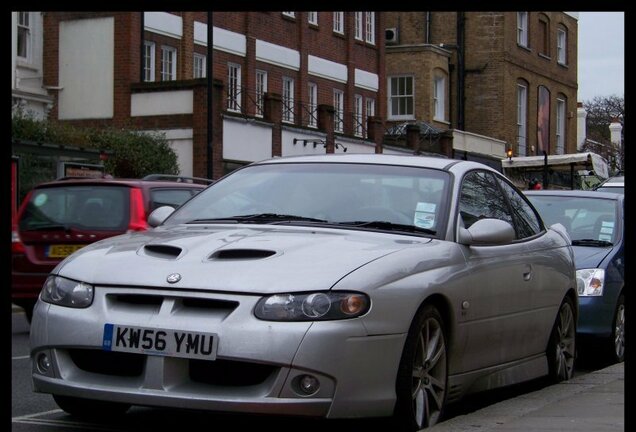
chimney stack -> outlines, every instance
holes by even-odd
[[[577,150],[581,151],[581,147],[584,145],[586,138],[586,123],[587,111],[583,107],[583,102],[577,102]]]
[[[609,126],[611,139],[611,142],[615,144],[620,148],[622,143],[621,132],[622,130],[622,126],[618,117],[614,117],[612,121]]]

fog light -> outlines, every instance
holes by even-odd
[[[317,378],[313,376],[309,375],[302,375],[299,380],[299,386],[301,391],[307,395],[311,395],[316,393],[320,389],[320,384]]]
[[[51,363],[48,357],[45,353],[41,353],[39,354],[38,354],[36,363],[39,371],[43,374],[46,374],[50,368],[51,367]]]

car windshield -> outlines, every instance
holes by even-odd
[[[73,228],[87,230],[125,230],[128,223],[128,215],[129,197],[128,188],[115,186],[69,186],[49,187],[34,190],[19,221],[19,227],[21,231],[40,230],[66,230]]]
[[[561,223],[567,230],[574,244],[589,246],[608,246],[615,243],[617,239],[617,228],[616,201],[608,199],[587,197],[573,197],[553,195],[527,195],[530,200],[540,213],[546,225]]]
[[[274,163],[246,167],[234,172],[199,194],[176,211],[166,220],[165,224],[230,222],[245,223],[282,223],[309,224],[324,223],[372,229],[386,229],[433,233],[443,230],[446,222],[449,175],[443,171],[426,168],[367,164],[331,163]]]

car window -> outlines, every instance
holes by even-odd
[[[446,223],[449,174],[440,170],[399,166],[384,166],[372,164],[304,164],[278,164],[254,166],[241,169],[209,187],[183,206],[168,219],[165,224],[186,223],[195,219],[218,218],[268,213],[272,213],[320,219],[335,223],[358,221],[383,221],[440,231]]]
[[[616,204],[614,200],[586,197],[573,197],[549,195],[529,195],[530,200],[539,212],[547,225],[558,223],[564,225],[572,240],[583,240],[587,239],[608,241],[614,243],[617,238],[616,229],[618,225],[616,214]]]
[[[151,204],[150,207],[150,211],[162,206],[170,206],[177,208],[196,193],[199,189],[189,188],[178,188],[174,189],[162,188],[161,189],[155,188],[150,191]]]
[[[507,202],[500,190],[492,173],[484,171],[472,171],[465,176],[462,183],[459,206],[459,211],[465,228],[469,228],[472,224],[481,219],[486,218],[490,218],[499,219],[507,222],[514,226],[512,216],[509,210]]]
[[[43,188],[34,190],[19,222],[20,230],[57,229],[61,226],[66,227],[74,227],[82,229],[119,230],[125,229],[128,222],[129,196],[127,187],[107,186],[69,186]]]
[[[542,230],[540,220],[536,214],[521,193],[516,190],[508,183],[502,179],[498,178],[499,183],[510,202],[510,206],[515,223],[515,228],[517,232],[517,238],[521,239],[531,237],[541,232]]]

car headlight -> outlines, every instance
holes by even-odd
[[[370,299],[366,294],[351,292],[315,292],[311,293],[277,294],[259,299],[254,311],[256,317],[263,320],[278,321],[299,321],[334,320],[354,318],[362,315],[368,311],[370,306]]]
[[[579,296],[603,296],[604,279],[605,273],[604,269],[595,268],[593,269],[581,269],[576,271],[577,284],[577,288]]]
[[[52,275],[47,278],[42,289],[40,298],[45,302],[57,305],[75,308],[85,308],[91,305],[94,297],[94,287],[90,284]]]

